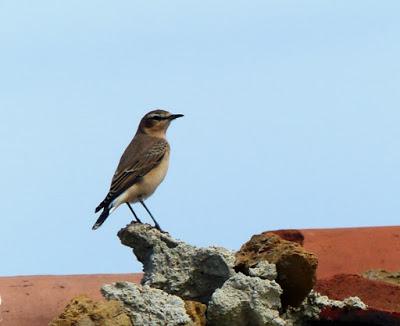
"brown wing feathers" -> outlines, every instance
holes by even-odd
[[[126,190],[137,182],[145,175],[160,163],[166,151],[168,144],[165,140],[144,135],[137,135],[127,148],[122,156],[116,172],[112,180],[110,190],[106,197],[95,210],[96,213],[103,208],[108,209],[111,202]]]

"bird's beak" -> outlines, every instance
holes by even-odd
[[[173,114],[168,117],[169,120],[173,120],[184,116],[183,114]]]

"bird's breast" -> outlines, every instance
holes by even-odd
[[[156,189],[164,179],[167,173],[169,164],[169,151],[167,150],[164,156],[159,164],[144,176],[140,181],[136,183],[127,190],[120,198],[119,202],[126,202],[135,203],[141,199],[145,199],[152,195]]]
[[[168,148],[160,163],[144,176],[143,176],[141,180],[136,183],[129,188],[116,199],[113,204],[115,208],[122,204],[127,202],[132,203],[138,202],[141,199],[145,199],[152,195],[153,193],[164,179],[167,173],[169,164],[169,150]]]
[[[140,191],[142,197],[146,197],[150,196],[164,179],[167,173],[169,164],[169,151],[167,151],[161,161],[157,166],[144,176],[139,184]]]

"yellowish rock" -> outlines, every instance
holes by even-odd
[[[84,295],[73,298],[67,306],[62,314],[49,323],[49,326],[125,326],[132,326],[132,323],[129,317],[125,312],[120,302],[114,300],[108,301],[95,301]]]
[[[188,315],[189,315],[193,322],[190,326],[205,326],[206,324],[206,311],[207,307],[206,305],[196,301],[191,301],[187,300],[186,302],[185,300],[185,308]]]

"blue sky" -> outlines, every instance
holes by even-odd
[[[104,196],[121,153],[134,134],[141,116],[154,107],[186,115],[171,126],[168,134],[172,149],[169,174],[156,193],[147,202],[160,224],[174,236],[199,246],[218,245],[236,249],[254,233],[281,228],[317,228],[398,224],[400,212],[400,127],[400,26],[398,1],[172,1],[22,1],[1,0],[0,5],[0,169],[2,206],[0,235],[1,275],[136,272],[141,269],[128,248],[121,246],[115,233],[132,219],[127,207],[120,207],[96,233],[90,229],[95,220],[94,209]],[[136,207],[140,216],[150,221],[141,207]]]

